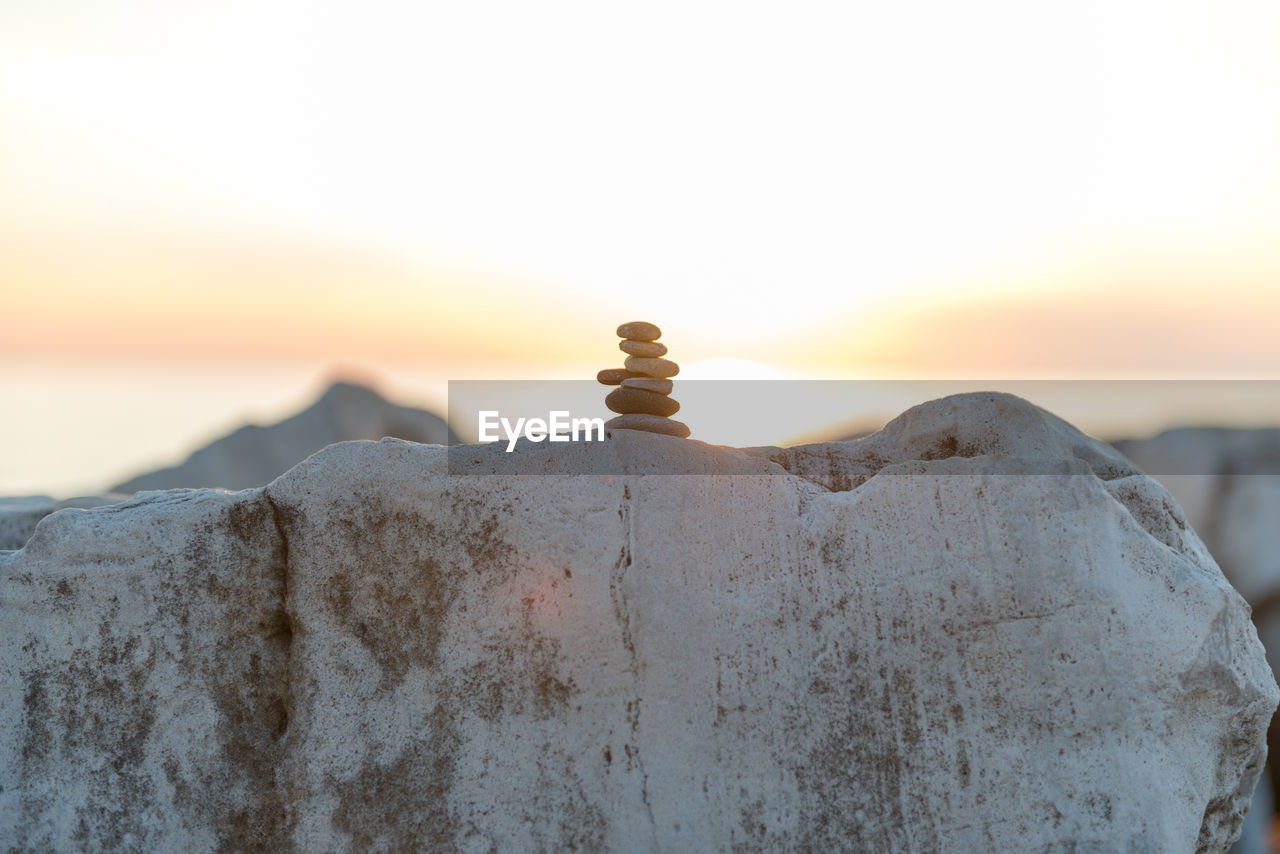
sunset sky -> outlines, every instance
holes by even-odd
[[[612,328],[626,319],[652,319],[690,375],[714,375],[712,360],[731,359],[748,375],[801,378],[1280,377],[1280,5],[1272,2],[891,3],[361,3],[10,0],[0,6],[0,378],[0,494],[99,489],[140,469],[168,463],[244,419],[270,420],[307,401],[334,371],[369,377],[402,401],[441,406],[445,380],[468,378],[587,378],[618,359]]]

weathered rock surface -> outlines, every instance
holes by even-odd
[[[1227,577],[1252,606],[1254,624],[1273,664],[1280,661],[1280,429],[1178,428],[1148,439],[1131,439],[1114,442],[1115,446],[1165,487],[1178,502]],[[1280,768],[1274,760],[1280,744],[1280,725],[1273,721],[1270,737],[1271,753],[1271,791],[1280,791]],[[1264,803],[1253,808],[1274,812],[1272,803]],[[1257,835],[1264,836],[1268,822],[1263,821]],[[1263,850],[1261,840],[1252,850]]]
[[[113,492],[131,494],[136,491],[204,487],[238,490],[265,485],[308,456],[332,444],[349,440],[376,440],[387,436],[431,444],[452,444],[459,441],[443,419],[431,412],[392,404],[370,388],[341,382],[333,384],[314,404],[302,412],[276,424],[267,426],[247,425],[201,449],[179,466],[144,474],[111,488]]]
[[[1226,576],[1253,607],[1261,638],[1268,649],[1280,653],[1280,429],[1180,428],[1146,440],[1122,440],[1114,445],[1167,489],[1183,508],[1190,523],[1203,539]]]
[[[60,501],[46,496],[0,497],[0,550],[13,550],[21,548],[26,542],[40,520],[51,513],[61,509],[75,508],[86,509],[121,502],[129,496],[118,494],[114,495],[76,497]]]
[[[1274,597],[1280,601],[1280,429],[1179,428],[1148,439],[1118,441],[1113,444],[1145,472],[1160,482],[1177,500],[1231,582],[1255,607]]]
[[[565,454],[685,463],[705,475],[449,476],[445,449],[391,440],[334,445],[260,490],[144,493],[124,505],[48,516],[24,550],[0,555],[5,595],[0,604],[0,843],[19,850],[513,850],[1222,851],[1235,832],[1262,762],[1264,728],[1280,697],[1242,603],[1164,492],[1108,449],[1026,402],[1000,395],[965,395],[919,406],[862,444],[743,451],[626,430],[601,443],[467,447],[479,470],[505,471],[521,453],[535,472]]]
[[[284,610],[284,545],[263,492],[179,491],[141,494],[126,502],[94,510],[65,510],[45,518],[23,551],[0,554],[0,706],[0,849],[8,851],[145,851],[278,850],[288,843],[284,781],[278,777],[289,706],[289,620]]]

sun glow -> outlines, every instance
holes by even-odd
[[[381,378],[410,365],[415,388],[461,378],[582,379],[622,362],[610,333],[620,320],[652,319],[683,370],[675,389],[696,438],[736,444],[776,441],[798,431],[769,424],[783,411],[821,420],[781,382],[735,397],[726,381],[911,377],[1277,376],[1280,261],[1280,110],[1280,4],[1259,0],[1211,4],[1099,0],[1063,5],[987,0],[966,4],[803,4],[784,13],[763,4],[427,3],[392,0],[363,5],[285,0],[168,3],[101,0],[88,4],[0,2],[0,305],[0,395],[33,402],[13,407],[23,460],[0,459],[0,483],[38,483],[14,472],[65,471],[78,482],[117,476],[118,455],[97,447],[71,463],[65,451],[102,412],[65,408],[100,394],[136,421],[159,425],[173,410],[204,411],[214,379],[192,368],[186,403],[168,379],[84,369],[109,359],[170,365],[214,363],[227,370],[216,398],[268,376],[271,364],[307,363],[273,384],[277,401],[297,399],[327,364],[354,364]],[[42,367],[70,359],[60,387],[85,384],[57,407],[44,403]],[[165,438],[122,426],[118,440],[132,461]]]
[[[787,375],[779,369],[759,362],[736,358],[716,358],[699,361],[682,368],[677,380],[777,380],[786,379]]]

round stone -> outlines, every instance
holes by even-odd
[[[622,380],[621,385],[624,388],[635,388],[653,392],[664,395],[670,394],[673,389],[673,382],[669,379],[661,379],[646,377],[635,377]]]
[[[631,378],[642,378],[644,375],[625,369],[606,369],[598,372],[597,377],[598,382],[605,385],[618,385],[625,380]]]
[[[619,343],[619,349],[630,355],[645,357],[660,357],[666,355],[668,348],[662,343],[647,341],[624,340]]]
[[[625,429],[664,434],[680,438],[688,437],[690,433],[688,426],[679,421],[647,414],[634,413],[620,415],[606,422],[605,426],[606,430],[618,430]]]
[[[665,395],[640,389],[623,387],[608,393],[605,402],[607,407],[612,411],[623,414],[642,413],[660,416],[669,416],[675,414],[680,408],[680,403]]]
[[[625,368],[634,373],[656,378],[668,378],[679,374],[679,367],[677,363],[663,358],[649,358],[637,356],[628,356],[624,362]]]
[[[635,341],[648,342],[658,339],[661,335],[661,330],[654,324],[642,321],[635,321],[621,324],[616,331],[618,337]]]

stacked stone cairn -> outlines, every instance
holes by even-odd
[[[627,356],[622,369],[601,370],[596,377],[601,384],[619,387],[607,395],[605,403],[610,410],[621,414],[605,423],[606,429],[628,429],[658,433],[683,438],[690,436],[689,426],[668,417],[680,410],[680,404],[669,396],[673,386],[671,378],[678,374],[680,366],[664,357],[668,348],[656,340],[662,335],[659,327],[649,322],[636,321],[623,324],[617,328],[617,335],[623,339],[618,346]]]

